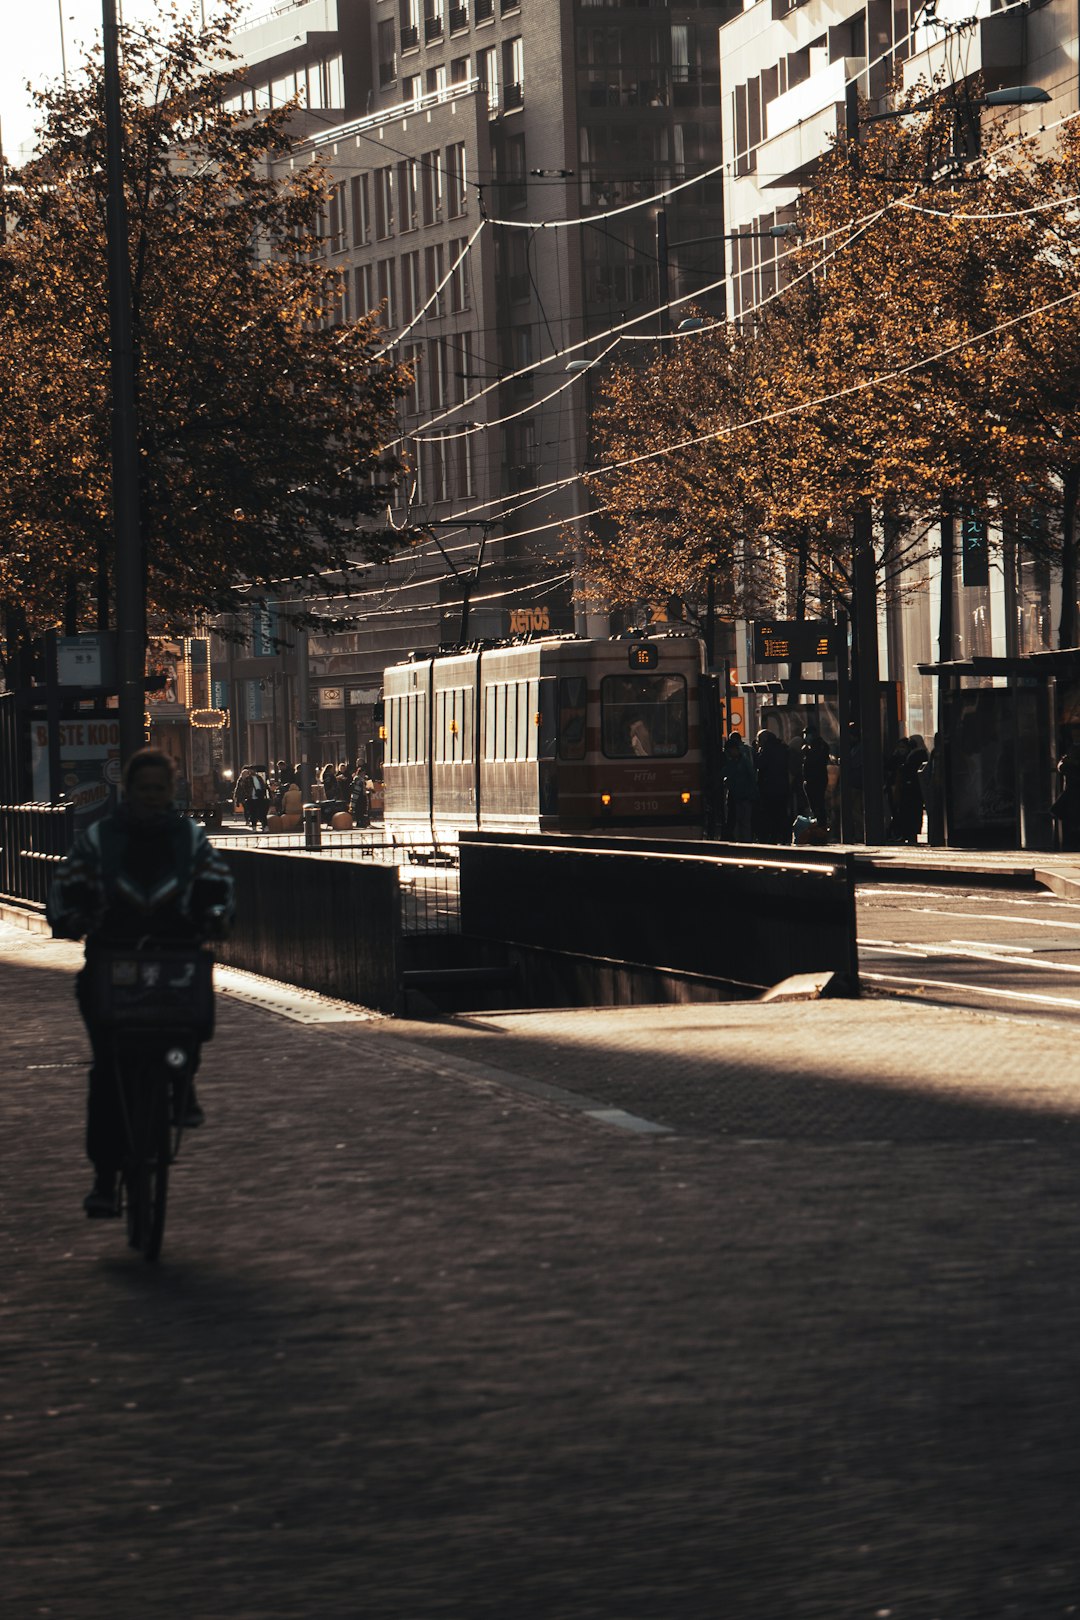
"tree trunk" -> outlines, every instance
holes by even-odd
[[[1062,594],[1058,642],[1059,649],[1075,647],[1077,643],[1077,558],[1076,519],[1078,499],[1080,492],[1080,467],[1072,466],[1065,471],[1063,482],[1062,515],[1061,587]]]

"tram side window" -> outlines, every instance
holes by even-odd
[[[453,763],[466,761],[472,757],[472,692],[467,688],[441,689],[436,695],[436,718],[435,757],[436,763]]]
[[[537,680],[493,684],[486,689],[484,759],[495,761],[535,760],[537,756],[539,690]]]
[[[426,758],[427,730],[427,693],[419,692],[390,698],[386,704],[387,743],[385,759],[388,764],[411,764],[421,762]]]
[[[655,757],[676,757],[687,753],[687,691],[685,679],[679,675],[650,675],[646,676],[607,676],[601,683],[602,743],[604,755],[610,758]]]
[[[584,677],[560,677],[559,684],[559,756],[565,760],[581,760],[586,755],[587,683]]]
[[[535,722],[536,701],[534,696],[535,682],[524,681],[517,683],[517,711],[516,748],[515,759],[535,759],[537,728]]]

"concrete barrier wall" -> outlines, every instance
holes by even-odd
[[[237,921],[231,938],[215,948],[219,959],[229,965],[377,1009],[393,1012],[398,998],[400,903],[397,867],[295,852],[231,849],[221,851],[233,872],[237,891]]]
[[[465,935],[602,961],[703,976],[746,991],[768,987],[796,973],[835,972],[855,994],[858,982],[853,864],[848,854],[802,858],[802,852],[761,846],[664,844],[658,841],[645,848],[559,836],[520,837],[512,834],[468,833],[460,839],[462,928]]]

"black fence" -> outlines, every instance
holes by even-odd
[[[276,853],[234,848],[222,850],[236,881],[237,922],[229,940],[215,949],[220,960],[234,967],[377,1009],[393,1011],[397,1003],[401,930],[401,909],[397,866],[335,860],[293,851]]]
[[[72,805],[29,804],[0,805],[0,893],[37,904],[44,904],[55,866],[66,854],[72,842],[74,830],[74,813]]]
[[[462,930],[468,936],[564,957],[706,982],[720,993],[751,995],[794,975],[832,973],[847,994],[858,993],[854,863],[849,853],[785,850],[770,846],[628,841],[470,832],[460,840]]]

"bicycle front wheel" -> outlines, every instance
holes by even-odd
[[[156,1261],[160,1253],[164,1234],[168,1188],[168,1174],[171,1155],[171,1134],[168,1086],[164,1077],[147,1075],[136,1110],[136,1139],[140,1150],[125,1172],[128,1236],[129,1245],[139,1251],[148,1262]]]

